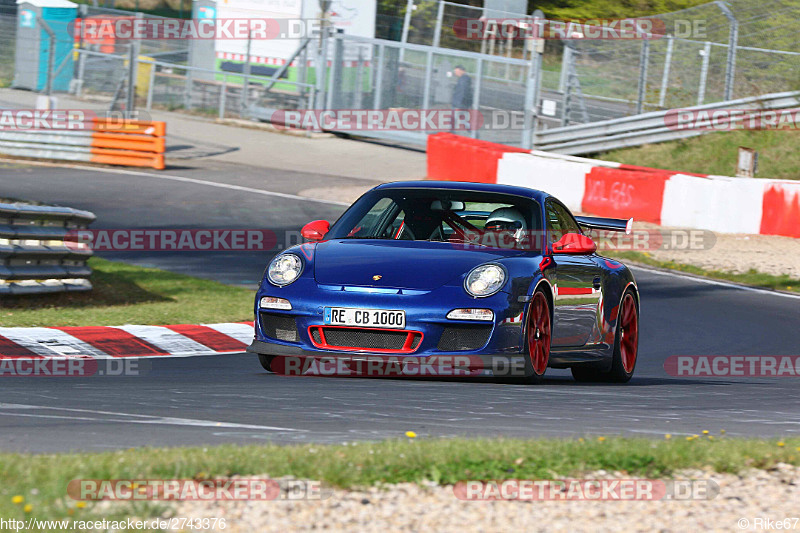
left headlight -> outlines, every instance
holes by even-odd
[[[466,292],[475,297],[485,297],[490,296],[498,292],[504,286],[506,279],[506,274],[505,270],[502,266],[495,264],[486,264],[474,268],[467,276],[464,284]]]
[[[276,256],[269,265],[267,271],[267,276],[270,282],[275,285],[280,287],[289,285],[299,277],[303,269],[303,263],[299,256],[289,253]]]

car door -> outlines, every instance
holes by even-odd
[[[598,312],[601,296],[601,272],[592,255],[576,254],[557,254],[552,256],[555,264],[554,293],[554,318],[552,338],[552,346],[583,346],[592,342],[598,323]],[[579,226],[569,211],[559,202],[551,198],[545,202],[545,208],[548,242],[549,247],[567,233],[581,233]]]

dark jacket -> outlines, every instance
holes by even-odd
[[[454,109],[469,109],[472,105],[472,88],[471,77],[465,73],[459,77],[454,89],[452,97],[452,105]]]

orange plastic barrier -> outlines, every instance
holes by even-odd
[[[626,218],[633,217],[637,220],[660,223],[665,184],[670,175],[657,173],[601,167],[594,167],[585,177],[585,191],[582,203],[582,210],[599,216]]]
[[[497,183],[497,163],[504,153],[511,152],[528,152],[527,150],[449,133],[438,133],[428,136],[427,149],[427,178],[431,180],[458,181]]]
[[[156,121],[126,120],[120,119],[92,118],[93,126],[93,130],[98,132],[113,133],[136,134],[150,135],[158,137],[162,137],[166,136],[166,122]]]
[[[762,212],[762,218],[760,232],[762,234],[779,235],[800,238],[800,187],[794,187],[795,191],[790,190],[788,186],[775,183],[768,186],[763,195]]]
[[[166,147],[166,122],[130,120],[115,120],[96,118],[93,122],[93,131],[91,140],[90,161],[96,163],[126,166],[147,167],[161,170],[165,168],[164,154]]]
[[[163,154],[165,151],[165,139],[162,137],[154,137],[145,135],[104,133],[92,133],[92,147],[97,148],[105,148],[159,153]]]

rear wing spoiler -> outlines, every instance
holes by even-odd
[[[631,235],[633,223],[633,217],[627,220],[623,219],[604,218],[598,217],[577,216],[576,219],[579,225],[586,228],[603,230],[624,232]]]

